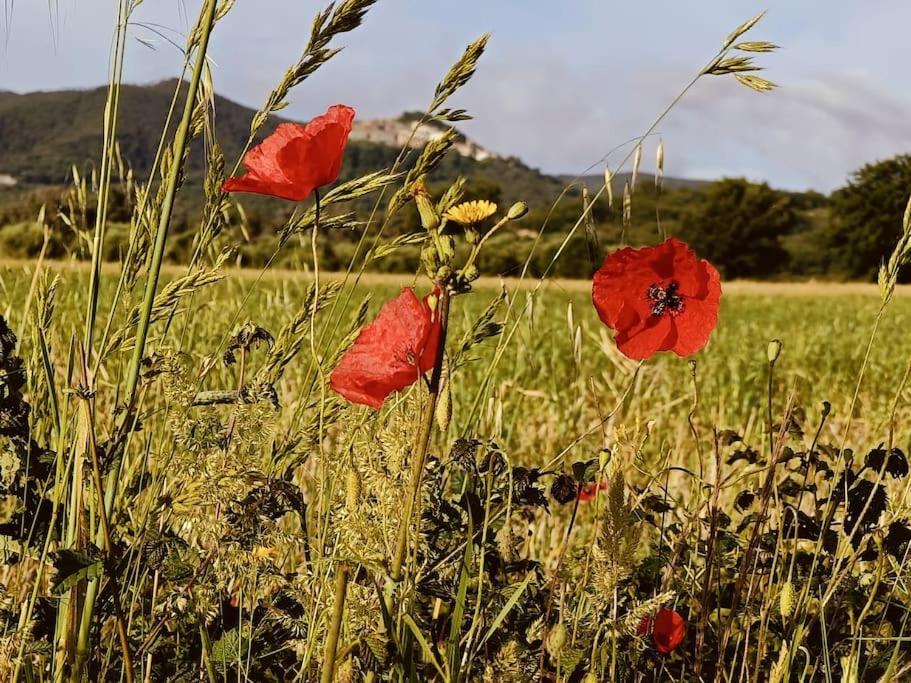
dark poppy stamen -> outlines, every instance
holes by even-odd
[[[651,310],[653,316],[661,316],[666,312],[673,316],[680,314],[684,309],[684,299],[678,294],[679,284],[675,281],[671,281],[666,287],[656,283],[651,285],[646,293],[646,298],[652,303]]]

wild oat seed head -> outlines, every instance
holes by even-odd
[[[497,205],[487,200],[475,200],[460,204],[447,211],[446,217],[450,220],[463,226],[476,226],[496,213],[497,209]]]
[[[754,75],[741,73],[735,73],[734,76],[739,82],[757,92],[768,92],[776,88],[776,84],[772,82]]]

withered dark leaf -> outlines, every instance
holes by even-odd
[[[890,555],[900,562],[902,561],[907,550],[908,544],[911,539],[911,530],[906,520],[900,520],[890,523],[887,534],[883,541],[883,546]]]
[[[874,527],[885,510],[888,503],[888,497],[884,487],[880,484],[875,484],[865,479],[859,479],[849,491],[844,523],[844,529],[847,534],[853,535],[857,529],[865,533]]]
[[[226,366],[230,365],[236,362],[236,352],[241,351],[248,352],[258,345],[264,344],[271,350],[274,346],[274,339],[268,331],[249,321],[247,321],[230,340],[223,356],[223,361]]]
[[[652,494],[648,494],[642,501],[642,506],[647,509],[658,514],[662,514],[670,511],[674,508],[667,500],[665,497]]]
[[[561,473],[555,477],[551,485],[551,496],[560,504],[566,504],[575,500],[578,492],[578,485],[573,477],[567,474]]]
[[[756,496],[752,491],[744,490],[738,494],[735,500],[735,507],[742,512],[751,506]]]
[[[760,455],[758,451],[750,447],[746,446],[733,452],[726,462],[729,466],[741,460],[745,460],[749,464],[756,464],[759,460]]]
[[[725,429],[718,432],[718,441],[723,446],[729,446],[743,441],[743,437],[735,431],[730,429]]]
[[[908,475],[909,471],[909,465],[906,457],[903,451],[898,448],[893,448],[889,450],[886,466],[886,472],[894,478],[902,478]]]

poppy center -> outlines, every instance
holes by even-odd
[[[679,284],[675,281],[671,281],[665,286],[655,283],[650,286],[646,293],[646,298],[651,304],[651,311],[653,316],[660,316],[667,312],[672,316],[676,316],[684,310],[685,304],[683,298],[678,294]]]

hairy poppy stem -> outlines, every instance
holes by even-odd
[[[426,456],[433,428],[435,412],[440,391],[451,297],[451,293],[445,287],[440,296],[438,312],[440,319],[440,333],[436,357],[429,386],[429,399],[422,417],[421,429],[416,443],[415,456],[412,466],[412,480],[405,504],[405,510],[399,527],[395,554],[391,568],[391,578],[396,582],[401,581],[402,569],[407,553],[408,532],[415,505],[419,494]]]

